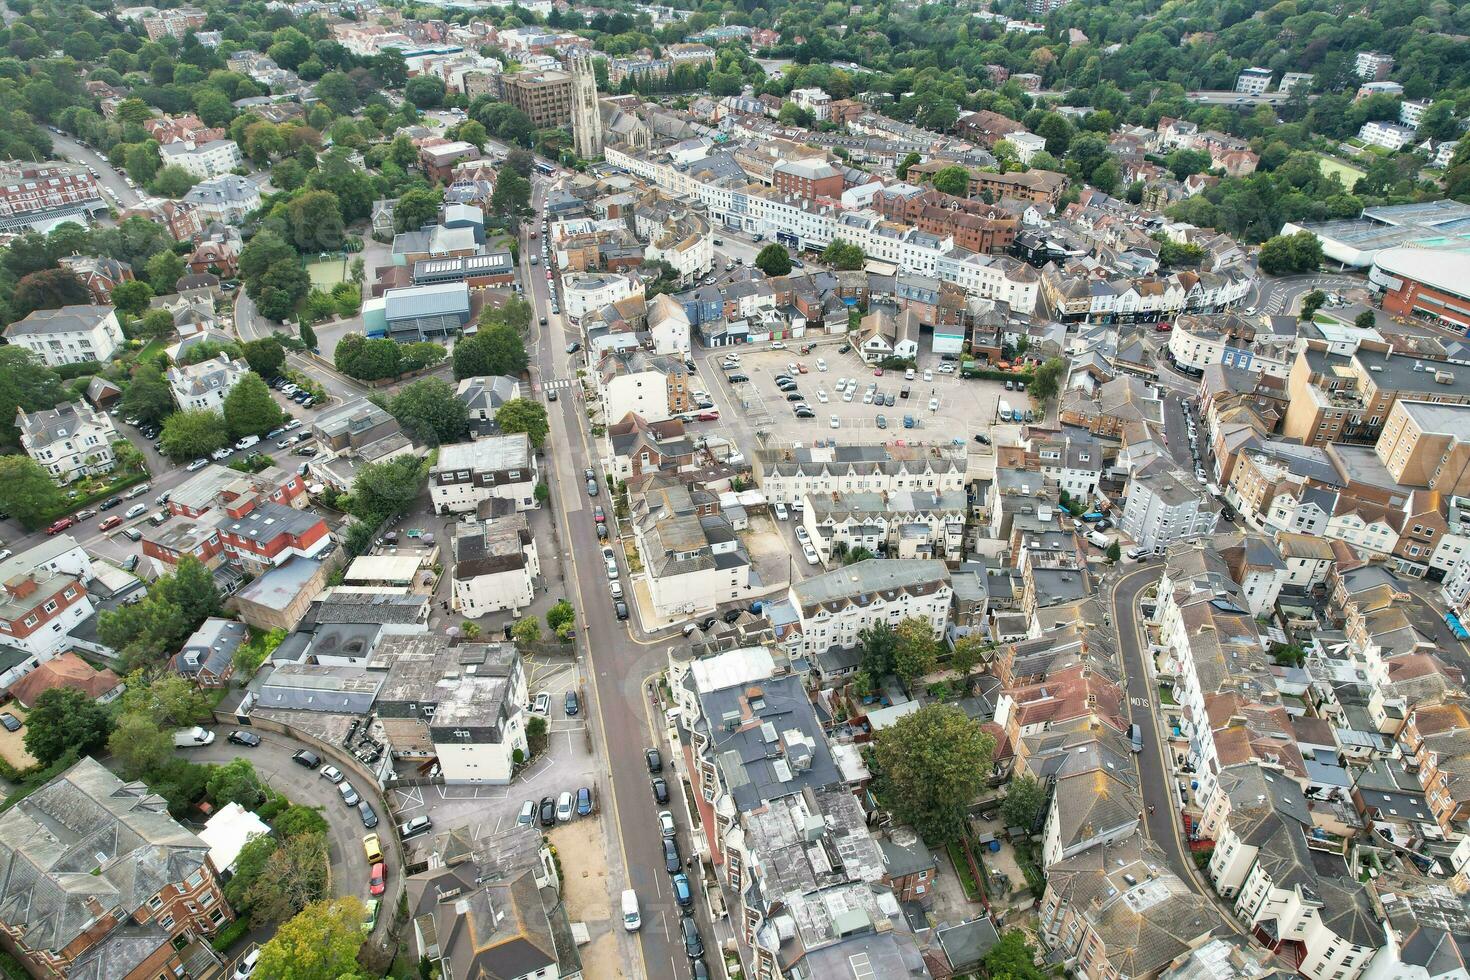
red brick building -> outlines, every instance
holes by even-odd
[[[203,840],[176,822],[144,783],[124,783],[88,756],[0,816],[0,864],[6,869],[0,887],[0,945],[36,977],[105,976],[134,980],[191,976],[188,965],[199,961],[218,963],[208,952],[208,938],[234,918]],[[90,880],[87,888],[78,887],[78,876]]]
[[[772,176],[773,186],[779,191],[809,200],[813,200],[819,197],[840,198],[844,188],[843,173],[824,160],[812,158],[789,161],[783,161],[775,165]]]
[[[1370,275],[1370,281],[1384,289],[1383,309],[1390,314],[1432,320],[1462,331],[1470,329],[1470,252],[1460,249],[1394,248],[1381,251],[1376,255]]]

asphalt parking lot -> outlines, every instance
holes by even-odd
[[[389,801],[399,822],[421,815],[431,816],[436,831],[469,827],[474,837],[493,834],[513,826],[524,801],[534,801],[587,787],[593,790],[594,804],[601,807],[605,778],[591,749],[584,713],[569,718],[564,711],[564,694],[576,682],[572,662],[548,663],[528,662],[528,686],[532,697],[543,691],[551,695],[547,750],[507,786],[413,786],[391,789]]]
[[[942,363],[936,355],[923,354],[913,380],[906,380],[904,371],[883,370],[881,377],[852,351],[839,355],[835,346],[824,345],[803,356],[794,345],[784,350],[756,344],[748,348],[723,349],[706,354],[700,380],[722,410],[721,424],[729,423],[729,434],[745,448],[749,448],[748,436],[759,430],[771,432],[776,443],[803,442],[831,437],[844,442],[868,443],[900,438],[932,442],[968,437],[994,423],[999,400],[1004,397],[1013,408],[1031,408],[1025,393],[1006,392],[1001,382],[967,379],[938,370]],[[797,419],[792,411],[795,404],[775,384],[779,374],[792,374],[815,418]],[[731,351],[740,357],[738,372],[751,379],[745,384],[729,384],[720,361]],[[850,400],[836,388],[841,379],[849,379],[857,388]],[[894,405],[877,407],[877,394],[893,395]],[[808,373],[791,372],[791,364],[804,365]],[[912,416],[914,428],[904,429],[905,416]],[[870,384],[875,392],[871,402],[865,403]],[[878,416],[883,416],[887,426],[880,429]],[[902,389],[909,389],[909,398],[902,398]]]

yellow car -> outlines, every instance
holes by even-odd
[[[365,854],[370,865],[383,861],[379,836],[374,833],[363,836],[363,843]]]

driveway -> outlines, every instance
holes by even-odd
[[[357,895],[364,903],[370,900],[367,878],[369,869],[362,846],[362,838],[368,831],[363,827],[357,810],[344,804],[336,786],[292,761],[291,756],[304,746],[284,736],[253,729],[262,739],[262,744],[252,749],[226,742],[230,727],[213,726],[217,740],[207,747],[175,750],[178,756],[196,763],[225,764],[237,758],[246,758],[252,763],[261,780],[296,803],[318,809],[329,823],[329,853],[334,895]],[[381,821],[375,831],[386,840],[394,834],[388,811],[375,787],[366,785],[360,778],[349,775],[348,779],[360,795],[366,795]],[[398,871],[389,849],[387,898],[396,894]]]

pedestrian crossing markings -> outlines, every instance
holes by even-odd
[[[541,382],[541,390],[545,391],[558,390],[563,390],[571,387],[573,383],[572,379],[563,378],[559,379],[553,379]]]

